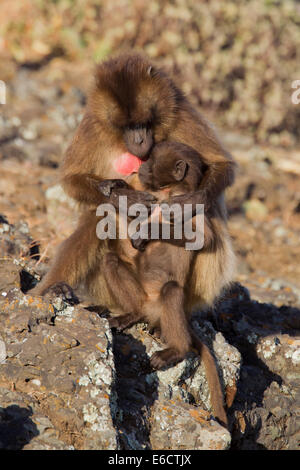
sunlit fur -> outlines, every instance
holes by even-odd
[[[95,75],[95,85],[90,94],[88,107],[104,126],[122,132],[125,126],[139,123],[143,124],[150,123],[152,127],[155,141],[158,142],[167,138],[168,134],[176,123],[176,116],[184,98],[181,92],[162,70],[156,68],[146,59],[138,55],[125,55],[117,58],[111,59],[97,67]]]

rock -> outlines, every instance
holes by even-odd
[[[212,421],[210,398],[204,365],[200,363],[198,355],[192,352],[183,361],[165,370],[153,372],[149,364],[149,359],[154,352],[164,347],[160,341],[156,340],[150,335],[146,325],[140,324],[127,329],[126,334],[115,334],[114,343],[116,374],[116,387],[118,414],[115,418],[115,422],[120,432],[120,445],[124,448],[140,449],[145,448],[152,448],[154,436],[153,429],[153,421],[162,404],[173,403],[172,411],[180,423],[184,421],[184,416],[191,410],[202,410]],[[221,334],[217,334],[209,322],[199,325],[199,319],[196,315],[193,324],[195,330],[206,344],[211,347],[215,355],[219,369],[225,394],[228,398],[230,406],[235,394],[241,360],[239,352],[227,343]],[[230,437],[224,429],[220,427],[220,435],[216,433],[217,446],[225,449],[229,445]],[[187,434],[182,441],[178,441],[177,448],[184,449],[191,449]],[[167,442],[168,436],[172,434],[172,427],[166,427],[163,442]],[[210,442],[211,447],[206,448],[215,448],[212,442],[204,438],[203,449]],[[202,430],[200,424],[196,430],[201,436]],[[220,437],[224,430],[227,438]],[[200,438],[196,445],[201,447]],[[155,446],[163,445],[156,441]]]
[[[85,449],[116,449],[116,432],[113,426],[110,409],[114,399],[112,388],[114,369],[111,347],[111,334],[106,320],[99,318],[97,314],[81,308],[70,310],[68,314],[63,310],[58,315],[53,326],[42,323],[36,326],[33,332],[28,331],[28,320],[34,310],[50,310],[53,317],[55,313],[52,305],[37,297],[27,296],[15,289],[8,292],[7,298],[1,301],[0,323],[7,350],[7,359],[0,367],[0,383],[3,387],[43,398],[43,404],[47,410],[47,415],[54,427],[57,435],[62,436],[66,444]],[[37,442],[34,448],[39,448]]]
[[[77,221],[77,213],[75,209],[76,205],[72,199],[65,193],[61,185],[57,184],[48,188],[45,194],[46,199],[47,213],[47,218],[49,225],[55,227],[55,229],[60,228],[60,232],[66,233],[65,238],[70,235],[75,228]]]
[[[199,356],[191,352],[185,360],[170,368],[156,372],[159,381],[158,390],[164,397],[181,399],[199,404],[207,410],[211,410],[210,396],[209,391],[204,364],[200,363]],[[194,328],[201,340],[211,348],[216,359],[223,387],[224,396],[229,389],[235,387],[238,380],[241,362],[241,357],[238,351],[227,343],[221,333],[216,333],[210,322],[206,321],[203,322],[199,316],[195,315],[192,323]],[[148,356],[150,356],[156,351],[165,346],[147,338],[142,342],[145,344]],[[132,329],[131,331],[134,337],[138,337]]]
[[[271,371],[279,375],[288,382],[295,381],[299,381],[300,377],[299,367],[300,361],[300,335],[297,337],[292,337],[286,334],[273,334],[259,340],[256,349],[258,357],[261,358]]]
[[[0,263],[0,295],[2,300],[7,296],[7,292],[11,289],[19,287],[20,283],[20,267],[15,263],[14,263],[12,259],[8,257],[3,257]]]
[[[0,441],[2,448],[27,449],[182,449],[260,449],[297,449],[299,426],[296,419],[299,400],[299,337],[297,333],[299,312],[297,308],[277,306],[252,300],[247,289],[237,284],[220,299],[213,312],[196,312],[192,318],[192,327],[201,340],[210,348],[215,358],[228,408],[230,433],[215,421],[212,414],[205,369],[195,352],[189,353],[185,360],[165,370],[153,371],[150,366],[149,356],[165,346],[150,334],[147,325],[137,324],[121,334],[111,333],[106,319],[101,317],[91,308],[69,304],[60,298],[53,299],[51,304],[46,298],[33,297],[25,286],[24,276],[31,276],[35,281],[34,261],[28,256],[18,257],[19,248],[24,253],[30,253],[31,239],[25,223],[13,228],[3,216],[1,220],[4,256],[0,262],[1,283],[0,310],[0,385],[3,394],[14,393],[8,400],[3,399],[3,422],[0,426]],[[17,431],[15,440],[9,430],[15,427]],[[270,279],[268,286],[275,287]]]
[[[45,194],[47,200],[56,201],[60,203],[65,203],[69,204],[72,208],[76,207],[76,206],[73,200],[69,197],[67,195],[64,191],[61,185],[56,185],[49,188],[48,189]]]
[[[14,255],[16,259],[21,256],[25,257],[33,254],[33,239],[29,236],[29,232],[28,225],[24,222],[20,221],[15,225],[11,225],[4,219],[0,221],[0,258],[8,257],[12,258]]]
[[[250,199],[243,204],[243,206],[247,218],[254,221],[260,221],[265,219],[267,215],[268,211],[267,207],[259,200],[257,199]]]
[[[43,412],[37,401],[30,396],[24,393],[10,391],[0,386],[0,400],[1,404],[0,411],[0,449],[11,450],[68,450],[72,447],[67,445],[58,438],[59,433],[54,427],[50,420]]]
[[[241,297],[241,286],[237,286],[228,297],[219,303],[217,309],[218,325],[228,342],[238,348],[242,355],[243,361],[238,384],[236,397],[231,409],[232,435],[232,449],[298,449],[300,426],[298,415],[298,411],[300,403],[299,382],[299,355],[300,345],[299,324],[295,320],[299,315],[299,309],[290,307],[278,307],[273,304],[261,303],[253,300],[247,295]]]
[[[0,335],[0,364],[4,363],[7,356],[6,348],[5,343],[2,339]]]
[[[231,441],[230,433],[226,429],[210,418],[210,414],[196,407],[190,406],[181,402],[172,400],[156,401],[152,409],[151,424],[151,433],[150,437],[152,450],[166,450],[170,449],[183,450],[189,449],[202,450],[225,450],[229,448]]]

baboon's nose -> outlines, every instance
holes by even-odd
[[[137,133],[136,131],[135,136],[135,144],[140,145],[144,142],[144,138],[142,134],[141,133]]]

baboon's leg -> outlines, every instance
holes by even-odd
[[[95,265],[97,262],[97,255],[99,251],[101,241],[97,238],[96,231],[97,219],[94,213],[90,212],[83,215],[77,228],[73,234],[60,245],[51,267],[42,280],[30,293],[36,295],[44,295],[51,290],[55,289],[55,285],[62,285],[65,290],[67,285],[72,292],[71,287],[75,288],[81,280],[83,280],[91,270],[95,269]]]
[[[125,313],[119,317],[115,317],[110,320],[110,325],[119,329],[122,330],[135,323],[142,318],[141,309],[146,296],[144,291],[134,274],[120,258],[117,254],[110,252],[103,256],[102,271],[111,295],[120,309]]]
[[[189,333],[188,324],[183,307],[184,305],[184,290],[174,281],[168,281],[162,288],[160,294],[161,313],[160,322],[161,333],[163,340],[167,343],[167,348],[161,351],[154,353],[151,358],[151,365],[157,369],[167,366],[172,363],[177,362],[183,359],[191,347],[191,338]]]

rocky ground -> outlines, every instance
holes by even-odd
[[[238,257],[237,283],[217,304],[214,311],[206,314],[199,312],[193,317],[193,326],[214,352],[229,407],[230,433],[212,419],[204,369],[193,353],[178,366],[154,374],[149,365],[149,354],[161,346],[141,323],[122,334],[112,334],[104,314],[86,306],[69,305],[59,300],[53,304],[26,294],[46,269],[58,243],[70,234],[76,221],[76,210],[60,189],[58,166],[62,155],[84,111],[87,64],[75,68],[57,57],[45,64],[25,64],[16,71],[6,68],[8,88],[7,105],[1,105],[0,128],[0,271],[0,448],[15,449],[292,449],[299,448],[300,428],[299,424],[300,304],[300,194],[299,190],[300,152],[298,148],[288,149],[259,146],[249,137],[230,130],[223,133],[223,139],[239,163],[239,175],[235,184],[228,192],[230,219],[229,227]]]

